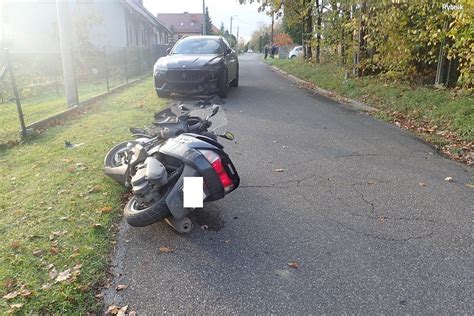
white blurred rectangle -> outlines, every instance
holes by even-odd
[[[203,206],[204,193],[203,188],[203,177],[184,177],[183,194],[184,192],[183,203],[183,207],[188,208],[202,208]]]

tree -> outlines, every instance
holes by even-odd
[[[211,16],[210,18],[208,7],[206,7],[205,13],[205,17],[206,29],[207,35],[214,35],[214,33],[212,21]]]

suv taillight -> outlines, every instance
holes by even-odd
[[[199,150],[211,164],[212,167],[219,177],[222,185],[226,193],[230,192],[234,187],[234,184],[232,180],[227,173],[222,163],[222,160],[220,156],[216,153],[212,151],[208,150]]]

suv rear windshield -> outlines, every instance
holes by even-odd
[[[177,43],[173,50],[172,54],[223,54],[222,44],[217,40],[213,39],[207,39],[191,38],[189,39],[184,39]]]

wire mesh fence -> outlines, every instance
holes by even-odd
[[[102,94],[106,93],[139,77],[151,74],[154,61],[157,57],[150,47],[109,47],[102,49],[76,49],[72,51],[74,63],[74,72],[76,84],[76,89],[79,101],[84,101]],[[26,126],[55,115],[67,109],[68,107],[65,96],[61,57],[60,53],[37,53],[33,54],[9,53],[8,56],[13,74],[16,79],[16,84],[24,120]],[[13,84],[5,52],[0,53],[0,144],[19,141],[22,132],[17,107],[17,103],[13,91]]]

